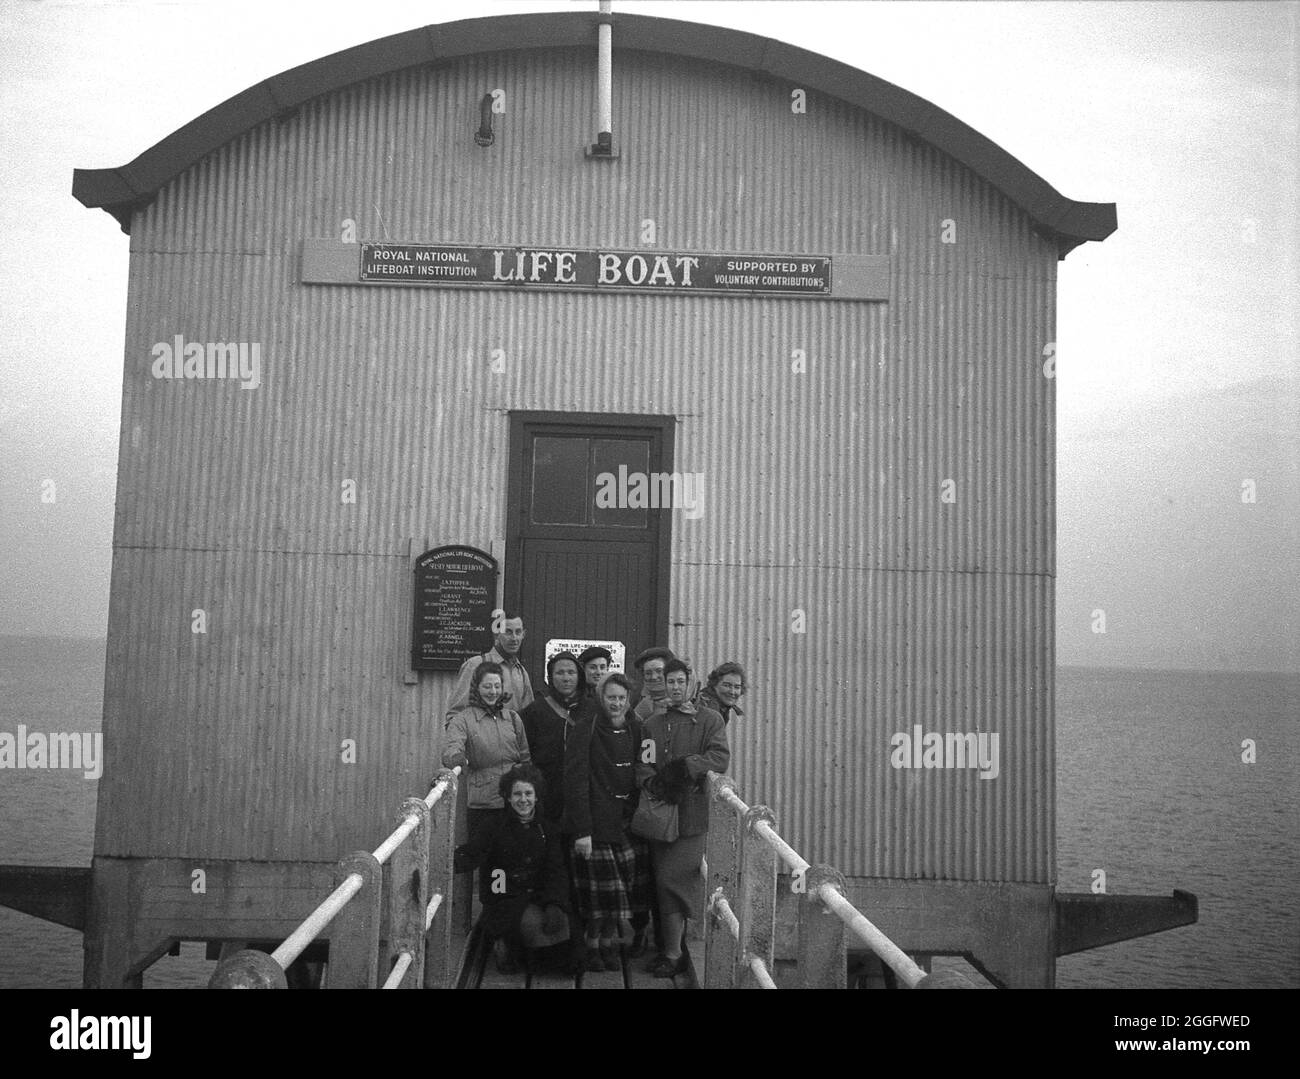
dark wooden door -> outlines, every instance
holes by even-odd
[[[563,413],[512,413],[505,597],[507,609],[523,614],[527,633],[521,655],[539,690],[544,676],[543,651],[548,638],[616,639],[626,645],[628,665],[641,649],[667,641],[668,571],[672,509],[610,505],[607,499],[597,500],[598,488],[620,474],[672,472],[673,417]]]

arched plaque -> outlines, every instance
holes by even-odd
[[[490,554],[471,547],[454,545],[431,549],[419,557],[414,568],[414,623],[412,639],[412,667],[416,669],[455,670],[469,657],[486,653],[493,645],[492,616],[496,601],[498,564]]]

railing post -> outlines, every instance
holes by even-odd
[[[429,872],[429,850],[428,827],[430,811],[423,798],[407,798],[396,815],[396,823],[400,825],[412,814],[419,815],[419,824],[390,857],[389,920],[389,957],[384,970],[385,976],[402,951],[409,951],[414,959],[400,983],[400,988],[418,988],[423,986],[425,913],[428,900]]]
[[[326,982],[328,989],[376,988],[378,984],[378,966],[381,910],[382,868],[372,852],[358,851],[342,859],[336,869],[336,886],[353,873],[361,874],[363,882],[360,890],[339,912],[333,920],[329,937],[329,958]]]
[[[799,894],[796,988],[846,989],[847,985],[847,954],[844,922],[821,902],[817,892],[823,887],[829,887],[845,895],[848,888],[844,876],[834,867],[818,864],[792,877],[792,885]]]
[[[773,972],[777,867],[775,850],[754,830],[758,821],[765,821],[775,829],[775,817],[767,806],[752,806],[744,816],[741,844],[738,903],[735,908],[740,925],[740,933],[734,964],[736,988],[746,988],[755,985],[747,960],[747,955],[756,955],[764,961],[769,972]]]
[[[453,916],[454,856],[456,841],[456,810],[458,799],[458,779],[452,770],[443,770],[435,778],[435,783],[446,781],[447,787],[433,807],[428,827],[428,898],[439,892],[442,898],[437,914],[425,937],[426,951],[423,974],[424,988],[453,988],[458,957],[453,951],[454,920]]]
[[[731,806],[719,800],[722,790],[735,790],[734,780],[727,776],[712,774],[709,779],[711,804],[706,844],[706,859],[708,870],[705,893],[707,902],[720,886],[730,901],[737,896],[738,864],[741,823]],[[710,912],[704,917],[704,985],[706,989],[733,988],[735,984],[737,943],[724,922]]]

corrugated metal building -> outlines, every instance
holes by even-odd
[[[810,860],[838,865],[867,909],[908,948],[969,953],[1008,984],[1049,984],[1054,844],[1054,388],[1043,366],[1053,340],[1057,260],[1114,230],[1114,206],[1072,202],[963,123],[905,91],[821,56],[737,31],[620,14],[613,19],[614,154],[595,154],[596,13],[490,18],[425,28],[359,47],[275,77],[204,115],[121,169],[77,172],[74,194],[113,213],[130,234],[131,259],[104,729],[87,980],[116,985],[174,939],[270,936],[310,908],[340,854],[375,843],[401,796],[421,792],[438,767],[441,716],[453,675],[410,669],[412,563],[424,549],[466,543],[501,557],[505,606],[526,612],[535,684],[547,637],[615,636],[633,651],[664,640],[703,669],[733,657],[749,670],[748,714],[729,728],[741,791],[774,809],[783,833]],[[362,281],[361,243],[495,248],[587,252],[759,254],[829,262],[825,292],[702,294],[683,288],[464,287]],[[704,513],[583,510],[581,470],[617,466],[703,474]],[[157,378],[158,345],[242,344],[261,360],[256,379]],[[896,734],[998,734],[994,768],[919,767]],[[198,867],[207,869],[207,894],[189,887]],[[490,118],[492,145],[474,138]]]

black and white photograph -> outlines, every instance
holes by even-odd
[[[1300,420],[1299,3],[610,1],[263,3],[206,0],[0,0],[0,182],[3,190],[0,449],[0,989],[859,989],[1258,990],[1300,988]],[[1116,1056],[1251,1054],[1251,1006],[1113,1009],[1088,1030]],[[148,1055],[149,1028],[100,1018],[90,993],[40,1035],[52,1049]]]

